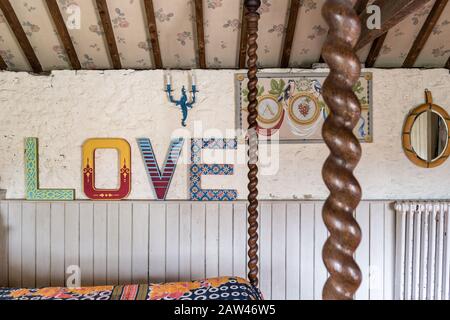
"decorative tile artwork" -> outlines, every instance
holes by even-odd
[[[218,139],[212,138],[210,139],[191,139],[191,155],[190,178],[190,186],[189,188],[191,200],[198,201],[232,201],[237,199],[237,191],[230,189],[201,189],[201,175],[232,175],[234,172],[234,166],[229,164],[201,164],[201,153],[202,149],[229,149],[227,150],[237,149],[237,139]]]
[[[162,172],[161,171],[158,165],[150,139],[146,138],[139,138],[137,140],[148,176],[149,182],[153,185],[157,199],[160,200],[165,200],[172,178],[174,174],[179,157],[183,146],[184,140],[183,138],[177,138],[172,140],[170,144],[168,153],[167,153]]]
[[[94,138],[86,140],[83,146],[83,190],[87,197],[94,200],[120,200],[127,197],[131,190],[131,149],[129,144],[126,140],[118,138]],[[95,149],[117,149],[119,160],[119,188],[111,190],[109,189],[97,189],[95,186]]]
[[[33,137],[29,137],[25,139],[25,160],[26,196],[26,200],[44,200],[48,201],[59,200],[73,200],[76,192],[72,189],[39,189],[39,175],[38,168],[39,170],[38,157],[38,139]]]
[[[264,73],[259,75],[258,90],[258,132],[269,140],[275,137],[282,143],[299,142],[323,142],[321,134],[323,124],[330,111],[322,98],[322,86],[329,73],[296,73],[274,74]],[[362,107],[362,114],[354,132],[358,139],[364,142],[372,142],[372,73],[363,73],[360,79],[354,87],[355,92],[359,99]],[[241,129],[247,129],[248,102],[247,97],[248,93],[247,86],[248,80],[244,74],[236,74],[236,81],[237,127]]]

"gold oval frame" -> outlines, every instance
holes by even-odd
[[[427,111],[431,111],[436,113],[443,118],[447,127],[447,135],[450,139],[450,118],[446,110],[432,102],[431,92],[427,91],[426,93],[427,103],[421,105],[411,110],[406,119],[403,128],[402,139],[402,143],[403,149],[408,159],[412,162],[418,166],[425,168],[434,168],[439,166],[443,164],[447,159],[450,155],[450,144],[448,140],[446,147],[440,156],[432,161],[428,161],[421,158],[417,155],[412,146],[411,139],[411,131],[414,124],[416,120],[422,113]]]
[[[264,95],[259,97],[258,98],[258,104],[257,108],[258,108],[261,101],[267,99],[272,100],[279,106],[278,111],[274,117],[269,121],[263,118],[259,113],[259,109],[257,109],[258,111],[258,116],[257,118],[258,122],[266,124],[271,124],[277,122],[280,118],[282,114],[283,108],[282,104],[279,102],[277,100],[274,96],[270,95]]]
[[[318,99],[313,95],[308,93],[300,93],[296,95],[295,95],[291,101],[289,102],[288,111],[290,118],[296,123],[300,125],[307,125],[312,123],[316,121],[318,118],[320,114],[320,108]],[[294,114],[292,109],[294,104],[298,99],[302,98],[306,97],[311,99],[315,105],[316,106],[316,110],[311,119],[305,121],[300,119]]]

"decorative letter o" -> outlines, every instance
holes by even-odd
[[[131,149],[129,144],[126,140],[118,138],[95,138],[86,140],[83,146],[83,191],[88,198],[95,200],[119,200],[127,197],[131,190]],[[119,156],[119,179],[120,183],[119,188],[114,190],[104,189],[95,189],[95,149],[117,149]]]

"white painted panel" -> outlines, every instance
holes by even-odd
[[[92,286],[94,283],[94,214],[93,210],[94,204],[93,202],[85,202],[80,204],[79,223],[80,232],[79,247],[79,251],[81,274],[82,279],[81,284],[83,286]]]
[[[79,213],[79,203],[73,202],[67,202],[65,208],[65,223],[64,228],[65,246],[64,250],[65,256],[65,270],[64,268],[65,279],[67,279],[66,269],[70,266],[76,266],[80,267],[80,261],[79,257],[80,251],[80,232],[79,228],[80,224]],[[81,270],[81,277],[83,277],[83,270]]]
[[[8,235],[9,237],[8,228],[8,202],[0,202],[0,286],[8,286]]]
[[[82,201],[45,203],[13,201],[0,201],[0,208],[5,208],[8,225],[8,266],[7,275],[10,282],[22,285],[23,270],[30,270],[31,277],[23,280],[32,285],[44,284],[63,285],[67,265],[82,265],[82,279],[91,279],[89,284],[144,283],[150,281],[170,281],[196,279],[221,275],[246,277],[247,247],[246,202],[221,203],[181,202],[92,202]],[[262,201],[259,208],[260,214],[260,286],[266,299],[320,299],[323,284],[327,274],[321,259],[321,252],[327,233],[321,217],[322,202],[294,202]],[[373,299],[379,295],[385,298],[393,295],[393,280],[395,237],[395,218],[393,213],[389,220],[388,202],[364,202],[356,215],[364,228],[369,228],[365,236],[377,234],[368,244],[366,258],[361,261],[362,266],[368,266],[369,261],[381,261],[383,272],[381,279],[375,282],[372,276],[367,289]],[[24,254],[25,244],[32,244],[29,253]],[[22,262],[26,258],[31,263],[28,267]],[[36,210],[36,220],[30,219]],[[22,205],[26,218],[22,219]],[[374,285],[381,282],[381,290]],[[368,208],[372,204],[371,217]],[[32,275],[34,267],[37,275]],[[34,248],[34,239],[38,240]],[[358,259],[365,258],[361,254]]]
[[[22,283],[22,202],[9,202],[9,223],[8,227],[9,237],[8,248],[9,252],[8,265],[9,287],[20,287]]]
[[[205,266],[205,217],[206,219],[205,210],[205,203],[200,202],[196,202],[192,204],[192,220],[191,225],[192,229],[191,238],[191,275],[192,279],[196,280],[204,278],[206,273]]]
[[[149,247],[148,249],[149,239],[148,235],[149,227],[149,204],[142,202],[134,202],[132,206],[133,214],[132,251],[132,279],[133,283],[148,283],[148,272],[149,268],[148,261],[148,257]]]
[[[50,265],[51,271],[50,282],[51,286],[64,286],[65,278],[65,206],[64,202],[52,202],[50,210],[51,210],[50,235]]]
[[[50,234],[51,219],[50,203],[44,202],[40,202],[36,204],[36,287],[45,287],[50,286],[50,245],[51,241]]]
[[[126,284],[132,283],[132,269],[133,247],[133,221],[132,204],[129,202],[121,202],[119,205],[119,264],[118,268],[119,274],[119,283]]]
[[[322,259],[322,248],[326,241],[328,236],[328,232],[326,227],[323,221],[322,216],[323,202],[315,202],[314,223],[315,232],[314,239],[314,300],[322,300],[322,295],[323,287],[328,277],[328,273]]]
[[[287,238],[286,247],[286,273],[287,277],[286,294],[286,299],[291,300],[296,300],[300,299],[300,205],[297,203],[287,203],[287,215],[286,222],[287,220],[286,240]]]
[[[265,299],[272,299],[272,230],[272,212],[271,203],[264,202],[260,206],[260,219],[259,236],[260,240],[259,255],[259,264],[260,272],[259,276],[260,284],[260,289]]]
[[[385,221],[384,228],[384,300],[394,300],[394,283],[395,261],[395,242],[396,238],[395,231],[395,212],[391,204],[384,202],[384,223]]]
[[[370,256],[370,280],[369,287],[370,289],[369,294],[371,300],[383,300],[384,284],[384,228],[383,228],[385,221],[384,204],[381,202],[375,202],[370,204],[370,250],[369,248]]]
[[[191,251],[190,253],[191,245],[191,223],[192,217],[191,212],[192,208],[190,203],[182,202],[180,205],[180,245],[179,276],[181,281],[183,281],[191,279]]]
[[[219,203],[217,202],[206,203],[206,230],[205,228],[206,236],[206,253],[205,257],[206,271],[206,277],[211,278],[218,277],[219,273]]]
[[[300,232],[301,238],[300,242],[301,248],[300,250],[301,254],[301,260],[300,271],[301,277],[300,284],[301,282],[300,299],[305,300],[314,300],[314,261],[315,263],[314,254],[314,219],[315,221],[314,212],[314,203],[305,203],[301,205],[301,228]]]
[[[272,204],[272,282],[271,286],[272,294],[272,299],[277,300],[284,300],[286,297],[286,282],[287,278],[286,269],[286,203],[282,202],[277,202]]]
[[[149,277],[151,282],[165,282],[166,273],[166,223],[166,205],[161,202],[150,204],[150,215],[149,248]],[[172,238],[167,240],[171,242]]]
[[[27,288],[36,286],[36,280],[35,282],[36,272],[35,266],[36,264],[36,255],[35,257],[36,250],[35,246],[36,242],[36,202],[25,202],[22,206],[22,286]]]
[[[370,283],[369,279],[370,273],[370,209],[370,203],[366,202],[361,202],[356,210],[355,217],[359,224],[361,229],[362,235],[361,243],[357,249],[355,256],[356,261],[359,266],[361,270],[362,278],[362,282],[358,290],[355,295],[355,299],[360,300],[368,300],[370,296],[369,295],[369,289]]]
[[[93,266],[94,276],[94,285],[107,285],[107,203],[103,202],[99,202],[94,204],[94,223],[93,227],[94,231],[94,244],[93,248],[94,256],[94,262]]]
[[[220,205],[219,210],[219,247],[218,251],[219,259],[219,276],[225,276],[233,274],[233,261],[232,257],[233,247],[233,203],[225,203]]]
[[[235,276],[240,277],[245,279],[247,276],[247,238],[248,240],[247,231],[247,207],[245,202],[238,202],[233,205],[233,271],[232,275]]]
[[[167,214],[165,238],[166,243],[165,254],[165,281],[179,281],[179,260],[180,252],[179,248],[180,244],[180,205],[177,203],[168,203],[166,209]],[[150,259],[150,265],[152,262],[151,257]],[[149,234],[152,235],[152,230]],[[150,223],[150,229],[152,226]],[[149,243],[152,245],[152,242]]]
[[[119,283],[119,204],[116,202],[109,202],[107,209],[107,284],[115,285]]]

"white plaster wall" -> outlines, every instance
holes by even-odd
[[[84,140],[91,137],[122,137],[130,142],[132,150],[132,192],[129,199],[154,199],[153,192],[146,175],[136,141],[137,137],[150,137],[161,166],[172,134],[180,125],[180,111],[170,106],[163,91],[163,71],[57,71],[48,76],[38,76],[25,73],[0,72],[0,189],[7,189],[7,198],[24,198],[23,138],[33,136],[38,137],[40,145],[40,187],[51,188],[74,188],[78,199],[85,198],[81,188],[81,147]],[[403,123],[408,110],[424,102],[424,88],[432,90],[435,102],[450,111],[450,76],[448,70],[441,69],[429,70],[385,70],[369,69],[374,75],[374,143],[363,145],[363,158],[356,172],[364,191],[364,199],[450,198],[450,160],[437,169],[423,169],[415,166],[404,156],[401,146],[401,133]],[[278,173],[260,178],[260,199],[324,199],[328,193],[321,179],[321,167],[328,153],[325,144],[279,145],[280,156]],[[195,137],[221,135],[235,127],[234,71],[196,70],[199,92],[198,102],[189,114],[189,128],[193,129],[196,120]],[[246,167],[238,164],[235,177],[206,177],[204,187],[237,188],[242,199],[246,196]],[[178,166],[168,195],[168,199],[188,199],[188,166],[184,163]],[[99,187],[113,187],[117,180],[114,162],[109,159],[111,152],[100,153],[98,161],[106,164],[99,167]],[[172,71],[176,95],[183,83],[188,84],[187,72]],[[186,141],[183,150],[183,158],[188,159],[190,143]]]

